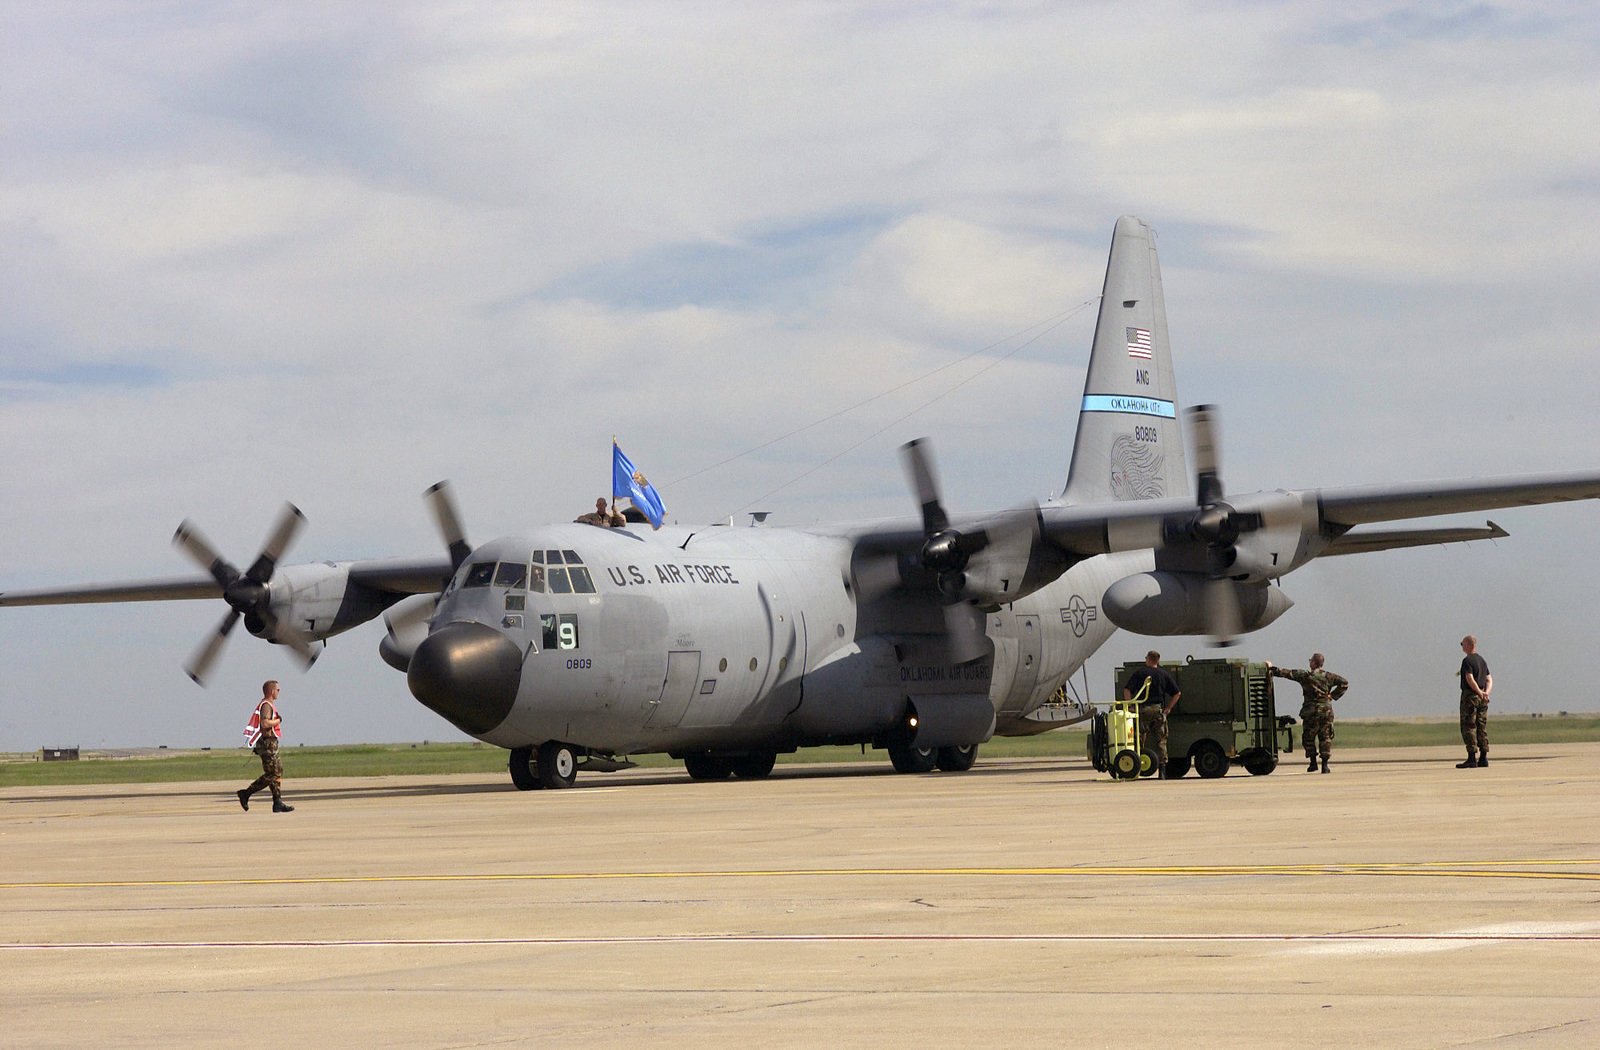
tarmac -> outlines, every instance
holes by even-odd
[[[1331,775],[1313,775],[1292,755],[1272,775],[1114,783],[1077,758],[985,761],[966,774],[895,775],[883,764],[779,767],[766,781],[693,782],[676,769],[581,775],[574,790],[519,792],[493,775],[294,781],[292,756],[285,791],[297,812],[276,815],[259,795],[245,814],[224,783],[0,789],[0,1042],[7,1047],[468,1047],[604,1045],[802,1047],[1047,1046],[1600,1047],[1600,744],[1498,747],[1487,769],[1455,770],[1458,752],[1426,748],[1336,751]]]

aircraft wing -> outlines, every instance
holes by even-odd
[[[1600,472],[1570,472],[1304,490],[1274,494],[1277,498],[1288,497],[1315,511],[1317,524],[1334,545],[1325,553],[1345,553],[1498,537],[1506,534],[1496,526],[1480,529],[1441,529],[1348,535],[1353,526],[1424,517],[1600,498]],[[1070,555],[1084,556],[1147,547],[1159,547],[1170,540],[1169,531],[1193,516],[1197,505],[1187,497],[1105,504],[1075,505],[1052,504],[1041,508],[1041,537]],[[1256,494],[1228,497],[1241,508],[1251,506]]]
[[[1507,476],[1422,483],[1375,485],[1318,490],[1310,494],[1316,496],[1324,523],[1345,526],[1474,511],[1600,498],[1600,474],[1588,472]]]
[[[453,575],[454,567],[449,557],[441,555],[436,557],[414,558],[398,558],[352,562],[347,565],[350,581],[380,591],[407,594],[433,593],[441,590],[443,583]]]
[[[205,599],[222,597],[222,589],[213,577],[197,575],[82,585],[74,587],[0,591],[0,606],[27,606]],[[401,595],[436,592],[453,572],[449,557],[437,556],[424,558],[399,558],[320,564],[345,571],[349,581],[377,591]]]
[[[181,577],[86,585],[68,588],[17,590],[0,592],[0,606],[24,606],[199,599],[220,597],[223,591],[214,578],[196,575]]]

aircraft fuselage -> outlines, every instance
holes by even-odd
[[[921,600],[875,602],[872,620],[862,620],[850,572],[852,545],[845,537],[782,528],[611,529],[576,524],[546,527],[529,538],[504,538],[478,547],[441,596],[430,632],[412,660],[411,686],[418,698],[474,737],[512,750],[558,739],[605,754],[763,749],[780,752],[822,743],[882,743],[918,712],[925,742],[975,744],[1036,709],[1115,629],[1098,611],[1101,592],[1118,577],[1149,567],[1149,556],[1125,555],[1088,559],[1035,593],[987,614],[985,627],[994,651],[976,660],[956,664],[942,645],[938,609]]]

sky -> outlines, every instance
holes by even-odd
[[[1600,243],[1600,11],[1579,3],[799,3],[618,3],[4,4],[0,22],[0,590],[188,573],[170,535],[189,517],[239,565],[250,561],[285,500],[309,518],[286,562],[433,554],[441,545],[420,494],[450,478],[474,541],[575,517],[606,491],[614,436],[685,524],[769,510],[776,525],[915,513],[895,449],[913,436],[931,438],[951,512],[982,511],[1058,494],[1064,482],[1109,239],[1118,215],[1137,214],[1157,229],[1180,400],[1221,405],[1225,480],[1231,492],[1600,468]],[[1460,636],[1474,632],[1495,674],[1497,713],[1600,709],[1575,678],[1593,645],[1600,505],[1593,502],[1450,518],[1509,529],[1501,541],[1318,560],[1282,581],[1297,606],[1236,651],[1292,665],[1319,649],[1353,683],[1342,717],[1453,716]],[[381,621],[335,638],[311,672],[239,632],[202,690],[180,668],[227,610],[215,601],[0,610],[0,752],[62,746],[235,746],[263,678],[280,677],[288,743],[463,739],[377,658]],[[1109,696],[1114,668],[1153,643],[1121,632],[1086,667],[1089,696]],[[1200,639],[1166,638],[1163,653],[1209,655]]]

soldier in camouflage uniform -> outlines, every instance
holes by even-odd
[[[273,813],[290,812],[295,808],[283,802],[281,790],[282,766],[279,751],[281,719],[275,703],[279,693],[279,683],[273,679],[263,683],[263,699],[257,704],[261,734],[253,749],[261,760],[263,772],[250,786],[235,792],[242,808],[248,810],[250,796],[263,788],[268,788],[273,797]]]
[[[1467,752],[1466,761],[1458,764],[1456,768],[1475,768],[1488,766],[1487,718],[1493,679],[1485,660],[1477,651],[1475,636],[1467,635],[1459,643],[1464,655],[1460,670],[1460,729]]]
[[[1299,715],[1303,725],[1302,734],[1310,772],[1317,771],[1319,756],[1321,773],[1329,773],[1328,765],[1334,733],[1333,702],[1344,695],[1349,685],[1347,679],[1324,668],[1324,655],[1315,652],[1310,659],[1309,670],[1282,669],[1266,663],[1271,675],[1292,680],[1300,684],[1303,692],[1303,704]]]

